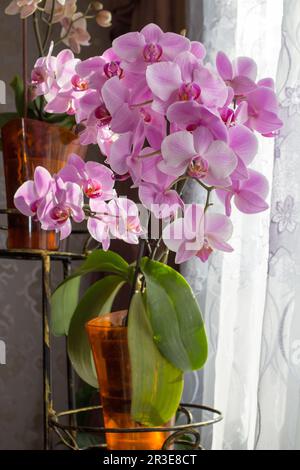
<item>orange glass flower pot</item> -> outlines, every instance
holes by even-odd
[[[51,173],[56,173],[66,164],[69,154],[76,153],[84,158],[87,149],[81,146],[77,136],[66,128],[40,121],[22,118],[10,121],[2,129],[3,153],[6,187],[7,209],[14,209],[14,195],[18,188],[26,181],[33,178],[35,168],[42,165]],[[8,218],[8,235],[7,248],[12,249],[25,249],[58,250],[59,241],[55,233],[42,231],[38,222],[30,218],[17,214],[10,214]]]
[[[132,419],[130,414],[131,406],[131,374],[129,353],[127,337],[127,327],[123,326],[123,321],[127,311],[120,311],[92,320],[87,323],[86,327],[93,353],[98,379],[100,390],[100,398],[103,406],[104,422],[106,428],[137,428],[141,426]],[[119,433],[106,433],[107,446],[109,450],[160,450],[170,433],[162,431],[161,432]]]

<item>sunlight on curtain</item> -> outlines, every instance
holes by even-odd
[[[269,231],[270,211],[250,216],[244,215],[235,210],[232,219],[235,228],[233,242],[235,250],[231,256],[224,256],[222,275],[218,350],[216,364],[215,403],[224,410],[226,419],[214,434],[213,448],[246,448],[250,449],[254,447],[257,407],[257,389],[259,374],[262,325],[264,312],[269,250]],[[255,59],[258,65],[258,76],[262,78],[266,76],[276,77],[277,67],[281,43],[282,0],[237,0],[237,11],[235,45],[235,54],[249,56]],[[252,167],[265,174],[271,183],[272,178],[274,155],[274,140],[260,139],[260,151]]]
[[[205,446],[212,445],[213,449],[253,449],[255,444],[257,415],[257,391],[260,374],[260,361],[268,270],[270,211],[260,214],[247,216],[234,209],[233,214],[234,233],[232,244],[235,249],[234,253],[229,255],[215,254],[205,267],[196,260],[184,266],[183,270],[191,282],[204,312],[210,344],[210,353],[207,365],[194,383],[198,386],[197,396],[200,396],[200,383],[203,402],[213,405],[224,413],[225,418],[223,422],[215,427],[211,436],[211,430],[206,430],[203,435]],[[258,76],[262,78],[268,76],[276,78],[278,62],[281,45],[281,27],[283,12],[283,0],[203,0],[203,18],[204,24],[203,41],[207,49],[209,61],[214,62],[217,50],[223,50],[232,58],[240,55],[253,57],[258,64]],[[253,167],[266,175],[271,183],[274,160],[274,140],[261,139],[259,153]],[[190,186],[186,194],[187,201],[201,199],[194,186]],[[200,3],[196,0],[190,0],[191,8]],[[217,209],[223,210],[215,200]]]

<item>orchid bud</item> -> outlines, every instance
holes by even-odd
[[[103,10],[99,12],[96,17],[96,20],[99,26],[104,27],[110,27],[112,24],[112,15],[110,11],[106,10]]]
[[[92,1],[92,7],[95,11],[99,11],[103,10],[103,5],[102,3],[98,1],[94,1],[93,3]]]

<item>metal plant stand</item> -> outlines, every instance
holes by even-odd
[[[200,429],[217,423],[223,419],[219,411],[209,407],[195,404],[182,404],[178,410],[179,415],[185,416],[186,423],[164,428],[146,428],[142,427],[131,429],[111,429],[78,425],[77,421],[78,416],[86,415],[97,410],[100,414],[101,406],[76,409],[74,378],[74,372],[69,360],[67,364],[68,410],[57,414],[53,405],[52,392],[52,358],[51,337],[49,326],[50,322],[51,278],[51,267],[53,262],[61,262],[63,266],[63,275],[65,279],[71,272],[72,262],[84,260],[88,253],[89,240],[84,244],[83,253],[59,252],[25,249],[0,249],[0,259],[10,259],[32,261],[40,261],[42,270],[42,322],[43,342],[42,346],[43,356],[43,394],[44,418],[43,422],[44,444],[44,450],[51,450],[51,430],[59,437],[59,441],[66,447],[72,450],[84,450],[95,448],[102,450],[106,448],[106,444],[100,444],[81,447],[78,438],[79,434],[83,432],[101,437],[109,433],[119,433],[168,432],[169,434],[162,449],[166,450],[177,444],[193,449],[203,450],[200,441]],[[200,421],[194,418],[193,413],[198,410],[211,413],[211,419]],[[0,209],[0,214],[12,214],[16,212],[5,209]],[[73,233],[84,234],[88,232],[79,231]],[[0,225],[0,231],[8,228]]]
[[[121,428],[109,428],[70,424],[65,420],[72,416],[77,417],[81,415],[86,415],[97,410],[100,414],[101,406],[90,407],[72,410],[60,413],[54,413],[50,420],[50,425],[64,446],[72,450],[89,450],[93,449],[106,450],[106,444],[98,444],[86,446],[80,446],[79,439],[79,434],[83,432],[92,435],[99,436],[99,442],[101,436],[112,433],[116,433],[120,434],[125,433],[145,433],[164,432],[169,434],[161,450],[167,450],[173,448],[177,445],[182,446],[186,449],[205,450],[200,442],[200,430],[201,428],[213,425],[219,422],[223,419],[221,412],[210,407],[194,404],[190,404],[182,403],[178,410],[178,414],[185,417],[185,423],[167,427],[156,427]],[[197,411],[202,411],[210,414],[209,419],[198,421],[192,414]]]

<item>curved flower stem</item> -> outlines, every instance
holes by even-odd
[[[39,20],[37,14],[37,12],[36,11],[33,15],[33,23],[35,36],[36,40],[40,55],[42,58],[44,55],[44,50],[41,37],[39,25]]]
[[[130,105],[131,110],[132,109],[137,108],[151,104],[152,104],[153,100],[148,100],[143,102]]]
[[[142,258],[144,254],[145,247],[146,241],[145,239],[141,238],[139,244],[139,249],[135,268],[133,281],[128,308],[128,311],[126,316],[124,320],[124,326],[128,327],[129,312],[132,299],[137,289],[137,283],[140,271],[140,266]]]
[[[28,26],[27,19],[23,19],[25,20],[22,20],[22,43],[23,75],[23,83],[24,89],[23,94],[24,92],[23,100],[24,98],[23,104],[24,110],[23,109],[24,116],[22,117],[26,118],[27,117],[28,107],[28,87],[27,83],[28,73],[28,53],[27,55],[28,49]]]
[[[55,0],[52,0],[52,4],[50,16],[49,20],[47,23],[47,31],[44,39],[43,46],[44,51],[46,47],[50,38],[52,29],[54,15],[55,9]]]

